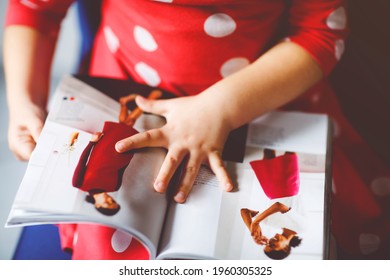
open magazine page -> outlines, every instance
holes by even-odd
[[[328,124],[327,116],[289,112],[272,112],[256,120],[249,125],[244,163],[228,162],[227,167],[237,186],[236,190],[229,193],[221,191],[215,177],[206,167],[202,169],[188,201],[184,204],[174,204],[170,207],[160,248],[159,258],[266,259],[271,258],[264,254],[265,245],[260,243],[269,243],[276,233],[283,234],[282,228],[290,229],[290,239],[292,230],[301,240],[300,245],[291,249],[288,259],[322,259],[324,255],[324,239],[325,171]],[[260,183],[261,173],[265,151],[274,151],[274,156],[278,161],[286,154],[295,160],[295,180],[292,187],[285,183],[283,178],[277,178],[280,171],[271,166],[271,172],[276,178]],[[265,210],[271,207],[276,202],[285,205],[291,209],[285,213],[277,212],[258,222],[261,229],[257,242],[253,239],[247,222],[256,224],[255,219]]]
[[[236,196],[226,194],[222,204],[218,236],[223,236],[223,238],[218,238],[215,247],[215,253],[218,258],[237,259],[266,259],[270,258],[264,252],[265,244],[258,244],[252,236],[249,227],[245,224],[242,211],[251,211],[250,221],[254,222],[257,216],[277,202],[284,204],[291,209],[284,213],[278,212],[261,221],[260,224],[262,235],[269,239],[282,232],[284,227],[295,231],[297,236],[302,240],[300,245],[292,249],[288,259],[324,259],[324,212],[325,176],[324,172],[309,173],[299,170],[300,185],[298,193],[292,196],[273,198],[267,197],[263,187],[254,173],[248,159],[242,164],[236,164],[238,181],[240,189]],[[246,152],[251,153],[254,158],[262,154],[262,149],[249,148]],[[307,156],[297,153],[298,158]]]
[[[91,133],[93,133],[101,130],[105,121],[112,121],[114,122],[118,120],[118,113],[120,109],[120,104],[116,101],[79,80],[70,76],[65,76],[61,81],[57,88],[53,98],[51,99],[49,113],[47,120],[53,122]]]
[[[216,178],[212,172],[207,167],[201,167],[191,193],[187,200],[184,204],[177,204],[173,202],[169,208],[161,242],[159,258],[174,259],[209,259],[214,257],[214,250],[218,228],[223,193],[221,191]]]
[[[72,180],[81,155],[90,142],[93,132],[101,131],[106,121],[116,122],[119,110],[119,103],[74,78],[67,77],[61,83],[53,98],[51,110],[40,137],[29,163],[12,208],[7,226],[46,223],[77,222],[88,222],[105,224],[130,232],[147,245],[152,256],[156,254],[156,250],[167,206],[167,200],[164,196],[155,192],[153,188],[153,182],[164,158],[165,151],[157,149],[143,149],[134,154],[127,166],[117,172],[123,172],[120,186],[114,191],[109,193],[120,207],[119,212],[106,214],[97,210],[92,203],[87,202],[88,193],[82,187],[76,188]],[[156,116],[143,114],[136,122],[135,129],[142,131],[163,125],[163,120]],[[102,175],[99,180],[110,183],[109,176]],[[98,159],[102,162],[107,158],[103,157]]]

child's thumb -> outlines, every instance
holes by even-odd
[[[38,139],[41,132],[43,128],[43,123],[38,121],[30,125],[29,129],[32,137],[35,142],[37,142]]]

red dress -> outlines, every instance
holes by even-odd
[[[138,133],[136,130],[129,126],[121,123],[105,122],[104,126],[102,130],[103,136],[98,142],[89,142],[89,143],[81,155],[79,162],[75,170],[72,182],[74,187],[90,194],[95,194],[103,192],[113,192],[118,190],[121,186],[123,174],[133,156],[133,153],[118,153],[115,149],[115,145],[118,141]]]
[[[272,158],[253,161],[249,162],[256,175],[265,194],[269,199],[273,199],[294,196],[298,194],[300,181],[299,180],[298,156],[294,153],[285,153],[285,154]]]
[[[249,64],[280,40],[288,40],[301,46],[317,61],[325,74],[329,74],[343,53],[347,29],[346,9],[344,0],[241,0],[136,0],[132,1],[116,0],[104,0],[102,8],[102,23],[96,38],[90,71],[91,75],[119,78],[131,77],[139,82],[164,89],[179,96],[198,94],[212,84]],[[389,258],[390,220],[386,208],[389,203],[390,170],[355,131],[342,115],[333,93],[324,80],[309,92],[284,108],[289,109],[326,113],[332,117],[336,128],[334,141],[332,217],[331,229],[341,250],[348,253],[349,258]],[[18,24],[32,26],[48,34],[57,34],[60,23],[72,1],[11,0],[6,19],[7,25]],[[119,256],[110,244],[110,237],[115,235],[115,229],[99,228],[105,235],[82,239],[83,228],[75,229],[79,236],[74,248],[75,258],[119,258],[146,257],[145,251],[133,241]],[[85,249],[90,241],[89,249],[99,247],[88,254]]]

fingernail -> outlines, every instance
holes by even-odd
[[[122,142],[117,142],[115,146],[115,148],[118,152],[122,152],[124,150],[125,146],[126,145]]]
[[[225,186],[225,191],[231,191],[233,189],[233,185],[230,183],[226,183]]]
[[[175,196],[174,198],[176,202],[180,203],[184,203],[186,199],[186,197],[184,193],[185,192],[179,191]]]
[[[165,187],[163,182],[159,181],[155,183],[154,187],[157,192],[164,192],[164,187]]]
[[[136,98],[136,102],[143,102],[147,99],[143,97],[144,96],[138,95]]]

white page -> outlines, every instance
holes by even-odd
[[[244,163],[228,163],[227,166],[230,174],[236,182],[237,189],[231,193],[223,192],[219,187],[215,177],[205,167],[201,171],[200,177],[208,176],[209,180],[202,180],[202,185],[196,185],[185,204],[173,204],[169,210],[160,249],[160,258],[205,258],[228,259],[269,259],[263,252],[263,248],[254,242],[241,217],[240,208],[247,208],[255,210],[264,210],[273,203],[264,193],[249,163],[253,160],[258,160],[262,158],[263,148],[277,148],[277,156],[287,151],[297,151],[300,170],[300,188],[299,193],[292,201],[294,211],[298,212],[293,220],[294,224],[299,227],[299,235],[302,239],[301,246],[292,249],[289,259],[321,259],[325,256],[323,251],[324,239],[325,167],[325,161],[328,125],[326,116],[320,115],[312,115],[297,113],[272,112],[250,124]],[[262,232],[269,237],[281,231],[264,223]]]
[[[48,120],[57,123],[88,132],[93,133],[101,130],[105,121],[118,121],[118,117],[120,109],[119,103],[90,86],[77,79],[70,76],[66,76],[61,81],[55,92],[50,105]]]
[[[291,151],[310,154],[325,154],[327,143],[327,129],[328,119],[324,115],[318,114],[313,114],[298,112],[283,112],[275,111],[264,115],[251,122],[248,129],[247,146],[262,147],[276,150]]]
[[[160,248],[160,258],[210,258],[214,253],[214,246],[217,235],[217,228],[222,194],[217,181],[213,173],[207,167],[201,167],[190,196],[184,204],[179,204],[172,202],[168,212],[167,218]]]
[[[9,217],[8,226],[24,223],[29,224],[48,222],[52,223],[81,221],[102,223],[128,231],[131,229],[133,234],[150,248],[152,256],[156,254],[156,250],[167,206],[167,201],[164,195],[156,193],[153,188],[153,182],[156,177],[165,155],[165,150],[156,148],[150,149],[144,149],[137,151],[125,171],[120,190],[110,194],[121,206],[120,211],[113,216],[105,216],[100,213],[89,203],[85,201],[85,193],[73,187],[71,181],[73,173],[81,154],[91,137],[91,131],[101,131],[105,120],[114,120],[114,116],[119,114],[119,106],[117,102],[92,88],[73,78],[69,77],[64,79],[54,96],[52,108],[37,145],[32,155]],[[141,131],[161,126],[165,123],[162,118],[151,115],[142,115],[136,122],[136,130]],[[78,140],[71,148],[67,146],[70,137],[73,132],[79,132]]]
[[[228,213],[220,220],[226,222],[220,225],[221,228],[230,226],[229,236],[223,240],[219,240],[216,247],[216,254],[218,258],[229,259],[269,259],[263,252],[263,247],[254,242],[240,215],[240,208],[247,208],[259,211],[264,210],[274,202],[265,196],[259,183],[253,175],[252,171],[249,166],[242,170],[242,175],[239,183],[241,187],[238,197],[234,206],[228,202],[221,213]],[[324,218],[323,214],[324,204],[323,199],[324,185],[324,179],[323,174],[311,174],[307,177],[305,173],[300,173],[301,181],[299,195],[294,197],[293,208],[300,208],[298,211],[300,216],[296,217],[294,222],[298,223],[298,234],[302,241],[301,245],[293,249],[288,259],[323,259],[323,242]],[[278,216],[274,216],[273,227],[262,221],[261,226],[264,236],[271,237],[276,233],[281,233],[281,227],[285,227],[290,228],[288,224],[278,224],[277,220]],[[283,202],[283,199],[277,200]]]

